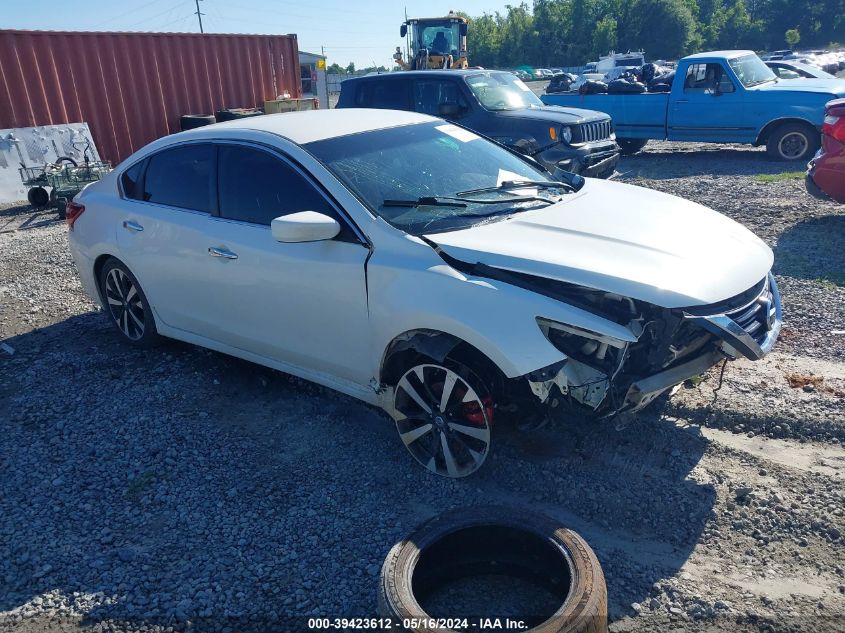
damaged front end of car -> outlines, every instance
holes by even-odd
[[[666,391],[688,379],[703,373],[724,359],[746,358],[757,361],[772,349],[782,326],[781,300],[774,277],[770,275],[739,295],[715,304],[685,308],[663,308],[613,294],[583,289],[578,299],[594,304],[596,314],[626,325],[638,339],[632,343],[612,339],[597,333],[579,330],[566,324],[538,318],[538,325],[551,343],[566,356],[565,360],[524,376],[535,396],[544,404],[554,409],[564,404],[600,418],[640,410]],[[561,282],[537,280],[547,290]],[[574,294],[576,287],[569,287],[567,291]]]
[[[523,376],[535,400],[552,412],[569,413],[576,411],[590,417],[606,417],[640,410],[666,391],[688,379],[700,375],[724,359],[748,358],[755,361],[766,355],[775,343],[782,325],[781,302],[776,282],[771,274],[740,294],[717,303],[684,308],[665,308],[614,293],[592,289],[556,280],[475,264],[469,272],[517,285],[557,300],[623,326],[632,333],[635,342],[625,341],[539,316],[536,323],[545,336],[566,358],[554,364]]]

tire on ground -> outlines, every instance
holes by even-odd
[[[215,123],[217,119],[212,115],[206,115],[190,114],[181,116],[180,123],[180,127],[182,131],[193,129]]]
[[[772,160],[787,161],[799,161],[806,162],[813,156],[819,147],[821,141],[819,132],[809,124],[798,122],[780,124],[769,134],[766,145],[768,155]]]
[[[406,538],[394,545],[386,557],[379,577],[378,600],[380,615],[400,623],[405,619],[422,620],[423,626],[406,630],[428,633],[434,630],[424,626],[427,619],[448,614],[426,613],[421,605],[434,588],[463,577],[490,574],[522,575],[532,583],[545,584],[547,589],[559,598],[559,605],[553,613],[535,614],[546,618],[528,630],[535,633],[607,633],[607,593],[603,573],[594,552],[580,536],[546,516],[522,509],[493,506],[475,506],[446,512],[426,522]],[[486,612],[465,615],[487,616]]]
[[[31,206],[36,209],[42,209],[48,207],[50,200],[50,193],[43,187],[37,186],[29,189],[27,193],[27,199]]]
[[[618,138],[617,142],[623,155],[634,155],[643,149],[646,145],[648,141],[647,139],[628,139]]]
[[[147,348],[155,346],[160,340],[158,335],[152,310],[147,298],[140,284],[134,275],[121,261],[114,257],[109,257],[103,264],[100,270],[98,281],[104,312],[111,322],[117,329],[124,341],[138,347]],[[115,269],[123,271],[136,288],[143,306],[144,316],[144,332],[139,339],[134,340],[125,335],[116,321],[110,309],[106,288],[106,282],[108,274]]]

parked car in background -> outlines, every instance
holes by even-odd
[[[544,94],[541,99],[545,104],[586,107],[605,112],[612,117],[623,152],[635,152],[642,148],[648,139],[765,145],[771,159],[809,161],[821,143],[819,131],[824,119],[824,104],[831,99],[845,96],[845,82],[838,79],[813,79],[782,81],[751,51],[716,51],[688,56],[679,61],[670,92],[635,94]]]
[[[807,190],[816,197],[824,198],[828,197],[840,203],[845,203],[845,99],[837,99],[826,104],[824,123],[822,127],[822,142],[820,150],[809,163],[805,181]]]
[[[816,79],[835,79],[836,77],[816,66],[795,61],[767,61],[766,64],[780,79],[795,79],[799,78]]]
[[[575,108],[546,107],[529,87],[509,71],[452,71],[428,70],[386,74],[348,79],[342,83],[337,108],[373,108],[409,110],[444,118],[490,138],[533,158],[551,172],[558,168],[589,176],[609,177],[620,159],[610,116],[603,113]]]
[[[560,172],[555,179],[523,156],[440,119],[409,112],[366,110],[322,110],[262,116],[206,126],[161,138],[132,155],[111,174],[83,190],[68,208],[69,244],[83,286],[125,342],[146,348],[162,335],[222,352],[307,379],[384,409],[393,418],[400,439],[415,460],[435,474],[458,478],[475,472],[488,457],[493,429],[509,414],[520,420],[555,414],[577,422],[639,410],[672,387],[730,358],[760,359],[772,349],[781,327],[781,306],[769,248],[742,225],[703,206],[657,191]],[[326,433],[338,432],[327,419]]]

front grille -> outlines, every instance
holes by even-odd
[[[700,327],[718,336],[731,346],[749,358],[756,359],[761,358],[771,349],[779,334],[782,322],[779,292],[773,276],[769,276],[747,291],[731,299],[708,306],[701,306],[683,311],[686,318]]]
[[[578,126],[573,130],[573,142],[582,143],[586,143],[604,140],[609,140],[613,131],[611,120],[607,120],[585,123]]]
[[[766,287],[765,291],[750,305],[739,310],[724,313],[751,336],[759,344],[764,340],[770,328],[770,323],[775,311],[774,300],[770,287]]]

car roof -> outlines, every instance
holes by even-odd
[[[242,118],[222,123],[214,124],[179,133],[180,139],[184,140],[189,137],[205,138],[212,137],[219,130],[244,130],[268,132],[285,137],[296,143],[300,144],[359,133],[441,120],[434,117],[413,112],[390,110],[349,108],[347,109],[330,109],[293,112]]]
[[[685,60],[715,58],[725,58],[730,59],[750,55],[755,55],[754,51],[748,50],[722,50],[720,51],[715,51],[703,52],[690,55],[684,58]]]
[[[462,77],[488,73],[508,73],[512,74],[516,71],[491,69],[485,69],[477,68],[475,69],[434,69],[403,71],[398,71],[386,73],[372,74],[346,79],[341,84],[366,80],[370,81],[377,78],[388,79],[397,79],[406,78],[410,76],[439,76]]]

